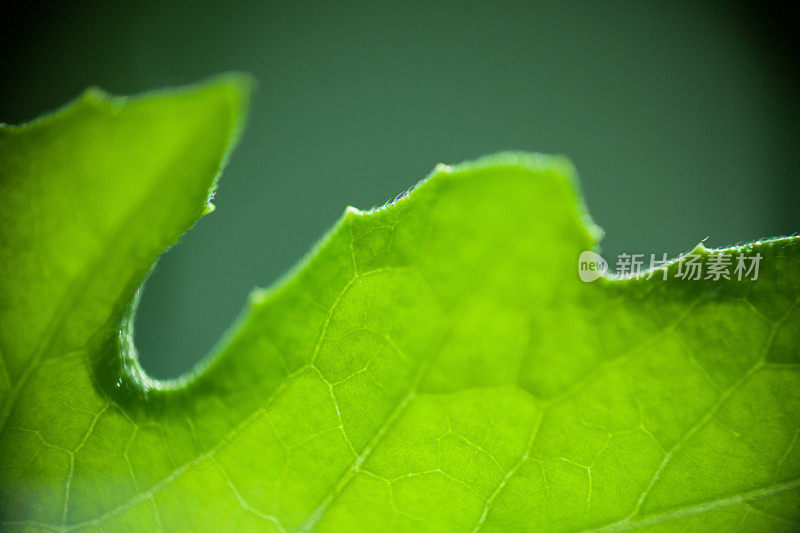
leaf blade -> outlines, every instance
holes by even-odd
[[[711,524],[732,529],[738,523],[773,531],[798,520],[796,506],[781,499],[796,491],[800,460],[796,444],[798,377],[797,366],[798,238],[772,240],[730,250],[763,254],[760,282],[615,280],[580,283],[574,271],[578,253],[593,248],[601,232],[589,220],[575,184],[571,165],[563,158],[521,154],[502,154],[454,167],[441,166],[405,198],[367,214],[351,208],[297,270],[269,290],[255,290],[242,317],[217,355],[188,379],[168,386],[142,379],[130,348],[128,310],[70,357],[47,357],[48,376],[70,376],[27,390],[0,447],[2,514],[7,525],[34,523],[69,529],[326,529],[472,530],[511,529],[561,531]],[[68,420],[81,431],[68,440],[54,418]],[[194,197],[195,212],[202,210],[205,190]],[[211,157],[219,167],[228,145]],[[704,260],[722,252],[697,249]],[[138,273],[150,267],[142,256]]]

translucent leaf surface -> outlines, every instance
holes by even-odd
[[[0,524],[4,529],[187,530],[621,531],[638,528],[655,531],[787,531],[800,527],[800,278],[800,240],[791,238],[760,242],[725,251],[695,249],[704,262],[721,253],[761,254],[759,279],[684,281],[673,277],[681,262],[670,264],[667,278],[579,281],[578,254],[594,248],[600,233],[586,215],[567,159],[537,155],[503,154],[452,167],[442,165],[405,197],[369,213],[350,208],[299,266],[271,289],[255,289],[241,317],[209,360],[184,380],[157,383],[142,374],[132,344],[131,317],[138,287],[158,256],[208,209],[208,196],[241,125],[249,81],[229,75],[196,87],[126,100],[91,91],[65,109],[25,126],[0,128],[0,262]]]

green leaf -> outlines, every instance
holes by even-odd
[[[784,238],[718,251],[698,247],[695,252],[705,263],[724,254],[762,255],[758,279],[676,280],[681,261],[670,264],[667,278],[578,280],[578,254],[594,248],[600,232],[588,219],[565,158],[507,153],[452,167],[440,166],[403,199],[367,213],[350,208],[304,261],[273,288],[254,290],[243,314],[216,352],[188,377],[167,383],[148,379],[137,364],[130,322],[139,286],[156,258],[208,209],[208,195],[240,129],[249,81],[230,75],[193,88],[123,100],[92,90],[63,110],[25,126],[0,129],[0,267],[0,523],[4,529],[57,530],[275,530],[540,531],[707,530],[786,531],[800,527],[800,238]]]

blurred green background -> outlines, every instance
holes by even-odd
[[[379,205],[410,187],[440,162],[453,163],[506,149],[568,154],[576,164],[591,214],[608,233],[601,247],[611,264],[619,252],[681,253],[704,238],[710,247],[799,231],[800,68],[796,51],[797,10],[778,3],[652,2],[552,3],[475,2],[379,3],[235,3],[206,1],[194,3],[27,4],[5,8],[0,67],[0,122],[17,123],[64,104],[90,84],[121,94],[192,82],[223,70],[251,71],[259,81],[245,135],[220,183],[214,214],[205,218],[162,259],[146,286],[136,322],[136,341],[144,367],[155,377],[177,376],[207,352],[236,316],[252,286],[269,284],[299,259],[349,204],[363,209]]]

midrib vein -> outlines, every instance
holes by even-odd
[[[696,504],[672,509],[663,513],[645,516],[637,520],[629,518],[594,529],[585,530],[585,533],[612,533],[626,531],[657,524],[679,518],[687,517],[744,503],[745,501],[765,498],[798,488],[800,488],[800,477],[786,482],[770,485]]]

